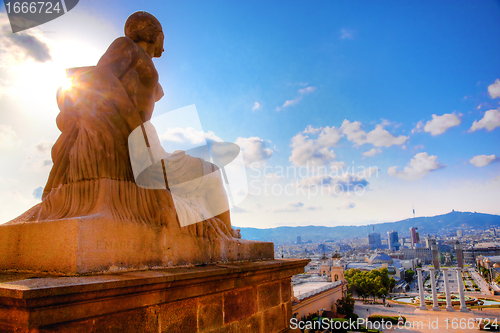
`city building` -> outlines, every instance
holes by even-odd
[[[486,242],[482,243],[478,243],[466,249],[463,249],[463,258],[466,263],[475,263],[477,257],[482,256],[496,256],[500,255],[500,243],[494,242]]]
[[[462,245],[457,241],[455,244],[455,250],[457,263],[457,267],[462,268],[463,268],[463,254]]]
[[[393,250],[398,251],[400,246],[398,236],[398,232],[394,231],[391,231],[387,233],[388,237],[388,246],[389,250]]]
[[[320,271],[320,275],[325,275],[329,276],[331,271],[330,266],[331,268],[330,260],[325,256],[324,255],[321,261]]]
[[[302,244],[302,241],[301,236],[297,236],[297,244]]]
[[[376,249],[381,248],[381,240],[380,233],[373,232],[368,234],[368,244],[370,249]]]
[[[412,248],[410,249],[403,249],[402,251],[404,255],[404,259],[406,260],[411,259],[418,259],[423,263],[428,264],[432,262],[432,252],[430,248]]]
[[[372,255],[368,260],[368,263],[371,264],[381,264],[392,265],[394,259],[387,255],[382,253]]]
[[[332,269],[332,279],[326,282],[308,281],[309,279],[299,275],[293,278],[293,286],[292,309],[293,317],[300,319],[309,315],[318,313],[318,311],[331,311],[336,313],[336,301],[346,296],[348,284],[344,278],[342,266],[333,265]]]
[[[416,231],[418,228],[411,227],[409,228],[410,232],[411,246],[415,246],[418,242],[417,235],[417,231]]]

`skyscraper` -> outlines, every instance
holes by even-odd
[[[455,247],[456,257],[457,263],[457,267],[462,268],[463,268],[463,254],[462,245],[457,241],[456,240]]]
[[[416,230],[419,228],[410,227],[409,230],[410,230],[411,246],[415,246],[416,243],[418,243],[417,234]]]
[[[400,245],[399,242],[398,233],[395,231],[389,231],[388,233],[387,231],[388,241],[388,246],[390,250],[399,250]]]
[[[368,239],[369,247],[372,249],[380,248],[381,246],[381,240],[380,233],[373,232],[375,233],[369,233],[368,235]]]

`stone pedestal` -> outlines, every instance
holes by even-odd
[[[189,234],[187,228],[168,228],[164,226],[152,226],[135,222],[121,221],[112,218],[99,216],[33,222],[0,224],[0,270],[42,272],[72,275],[118,270],[133,270],[186,265],[249,260],[274,259],[274,243],[244,240],[215,234],[199,237]]]
[[[302,272],[309,260],[295,259],[291,260],[275,260],[200,266],[195,267],[163,269],[78,277],[46,277],[22,274],[0,274],[0,284],[0,332],[34,333],[39,332],[142,332],[172,332],[247,332],[256,333],[283,332],[288,328],[292,312],[291,276]]]
[[[440,309],[437,296],[436,284],[435,277],[435,270],[434,268],[430,268],[431,286],[432,290],[433,304],[433,308],[431,308],[435,311],[439,311]]]
[[[425,304],[424,289],[423,279],[422,274],[422,270],[421,268],[417,268],[418,280],[419,292],[420,300],[420,304],[419,309],[424,310],[426,310],[427,309]]]
[[[453,311],[453,308],[451,300],[451,296],[449,287],[448,276],[448,268],[443,268],[443,276],[445,285],[446,303],[447,301],[446,311]]]
[[[463,312],[467,312],[469,311],[467,307],[466,306],[464,290],[464,284],[462,278],[462,270],[459,268],[457,268],[456,271],[458,286],[459,295],[460,299],[460,311]]]

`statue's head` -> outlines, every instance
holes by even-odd
[[[138,42],[142,41],[156,45],[155,46],[154,57],[160,57],[163,51],[163,43],[164,37],[162,27],[160,23],[156,17],[149,13],[144,11],[139,11],[130,15],[126,21],[124,29],[126,37],[131,38],[134,42]]]

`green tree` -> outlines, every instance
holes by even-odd
[[[350,317],[353,315],[354,311],[354,307],[355,301],[350,293],[349,293],[344,297],[342,298],[337,300],[336,305],[336,309],[338,314],[345,315],[346,317]]]
[[[405,271],[405,281],[408,282],[408,283],[412,281],[415,274],[415,272],[413,270],[409,269]]]
[[[349,284],[349,291],[358,295],[364,299],[368,296],[373,296],[374,300],[378,297],[380,297],[389,293],[395,285],[395,281],[393,277],[389,277],[387,268],[380,268],[369,271],[361,271],[358,269],[351,269],[346,271],[344,275]]]

